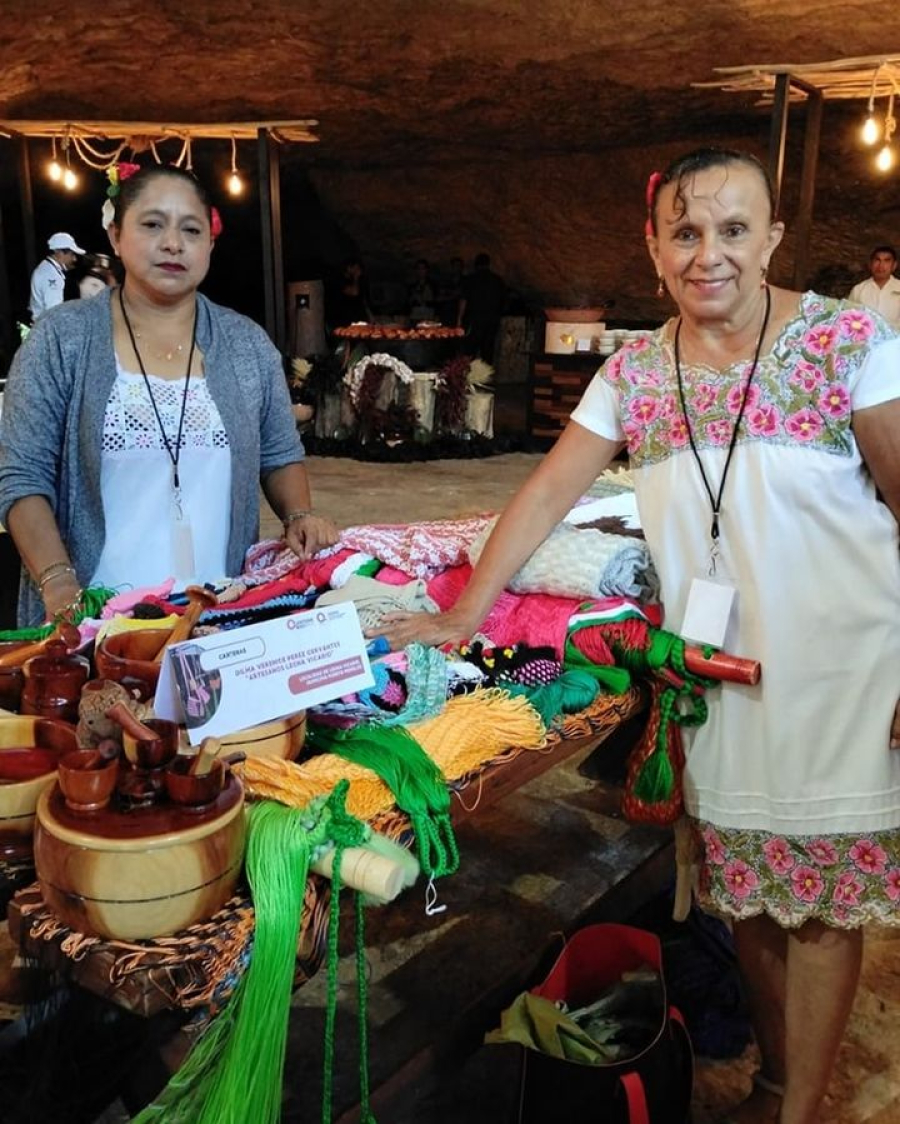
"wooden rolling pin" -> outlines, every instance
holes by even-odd
[[[181,642],[189,638],[202,613],[208,608],[213,607],[218,604],[216,596],[208,590],[199,586],[190,586],[185,589],[189,603],[184,613],[174,627],[152,662],[160,663],[164,657],[166,649],[170,646]]]
[[[341,867],[341,883],[385,903],[394,900],[404,888],[406,873],[402,865],[388,858],[362,847],[349,847],[343,853]],[[313,871],[330,878],[333,870],[334,850],[330,850],[310,866]]]

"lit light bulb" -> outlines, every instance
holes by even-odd
[[[47,172],[50,179],[55,182],[59,182],[63,177],[63,170],[59,162],[54,157],[47,167]]]
[[[237,172],[232,172],[228,181],[228,190],[231,195],[236,196],[242,194],[244,187],[243,181]]]
[[[879,122],[873,114],[869,112],[861,131],[861,139],[863,143],[870,146],[875,144],[881,136],[881,127]]]
[[[876,157],[875,164],[879,171],[886,172],[892,168],[895,162],[895,154],[893,148],[890,144],[885,144]]]
[[[71,169],[67,168],[63,175],[63,184],[66,189],[71,191],[75,189],[78,183],[78,178],[74,172]]]

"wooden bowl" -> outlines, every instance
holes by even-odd
[[[44,901],[68,927],[86,934],[121,940],[152,939],[179,931],[214,914],[232,895],[242,864],[246,835],[243,788],[232,775],[214,802],[204,809],[182,808],[172,805],[119,811],[111,807],[89,819],[68,809],[58,785],[45,789],[38,803],[34,843],[35,863]]]
[[[94,658],[99,678],[110,679],[120,683],[127,688],[137,690],[142,702],[154,696],[159,675],[160,664],[154,660],[170,635],[170,629],[140,629],[107,636],[96,648]]]
[[[221,738],[221,756],[240,751],[245,752],[248,756],[277,757],[287,760],[293,760],[298,757],[304,745],[306,725],[306,714],[304,710],[274,721],[247,728]]]
[[[27,780],[0,784],[0,857],[29,859],[31,855],[35,813],[40,794],[52,784],[56,776],[56,766],[46,772]],[[60,720],[26,716],[0,717],[0,754],[6,749],[25,746],[51,750],[57,758],[77,748],[74,726]]]

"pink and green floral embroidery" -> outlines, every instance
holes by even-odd
[[[766,913],[784,926],[794,928],[813,918],[838,927],[855,927],[873,920],[900,926],[900,832],[894,831],[841,835],[789,836],[760,831],[724,828],[698,821],[695,826],[703,856],[700,881],[700,901],[705,905],[738,920]]]
[[[887,326],[865,310],[808,292],[802,296],[799,315],[784,328],[771,353],[761,359],[747,396],[739,441],[765,441],[802,446],[838,455],[850,455],[853,445],[850,429],[852,406],[849,385],[872,344],[891,338]],[[603,366],[603,374],[619,394],[623,428],[634,467],[656,463],[688,445],[688,433],[679,399],[670,346],[660,332],[627,345]],[[699,447],[728,447],[750,369],[749,361],[721,372],[699,367],[684,368],[685,397],[695,442]]]

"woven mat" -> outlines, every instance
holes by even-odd
[[[44,903],[37,882],[16,893],[11,907],[19,917],[18,938],[22,955],[74,978],[77,983],[136,1012],[148,1016],[168,1007],[214,1015],[226,1003],[250,960],[255,916],[248,892],[236,894],[212,917],[172,936],[149,941],[124,942],[87,936],[67,928]],[[313,874],[307,885],[298,944],[295,984],[306,983],[319,969],[326,955],[330,882]]]

